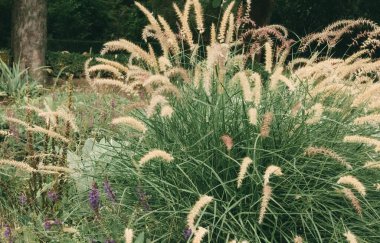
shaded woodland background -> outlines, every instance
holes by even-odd
[[[140,32],[147,22],[143,15],[134,5],[132,0],[48,0],[48,51],[90,52],[91,47],[94,52],[98,51],[106,40],[122,37],[137,42],[141,41]],[[336,20],[347,18],[367,18],[380,23],[380,16],[378,12],[380,8],[380,1],[376,0],[276,0],[270,22],[283,25],[296,34],[301,36],[312,31],[317,31]],[[12,0],[0,0],[0,49],[9,49],[11,36],[11,9]],[[172,6],[172,0],[141,0],[140,2],[154,11],[162,13],[169,21],[174,13]],[[208,11],[206,17],[208,22],[216,22],[221,8],[221,0],[202,0],[203,4]],[[176,0],[180,5],[185,0]],[[255,0],[253,0],[253,8],[255,8]]]

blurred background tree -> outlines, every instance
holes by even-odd
[[[83,63],[88,53],[98,53],[106,41],[122,37],[142,45],[141,34],[141,29],[147,24],[147,20],[134,4],[134,0],[45,0],[47,4],[47,64],[53,70],[52,75],[56,75],[65,66],[67,72],[73,73],[78,77],[83,71]],[[252,0],[251,17],[256,20],[259,26],[271,23],[284,25],[294,34],[293,39],[296,35],[302,36],[313,31],[317,31],[336,20],[347,18],[368,18],[380,23],[378,11],[380,4],[380,0],[321,0],[317,1],[311,0]],[[8,53],[11,46],[11,23],[12,1],[18,2],[21,0],[0,0],[0,54]],[[173,28],[177,29],[172,5],[173,1],[183,8],[185,0],[141,0],[139,1],[155,14],[159,14],[166,18]],[[206,27],[213,23],[217,23],[222,9],[226,7],[231,0],[200,0],[204,8]],[[236,0],[235,8],[242,2],[247,0]],[[62,54],[61,51],[69,51],[71,54]]]
[[[48,50],[53,51],[87,52],[91,49],[97,53],[104,41],[121,37],[129,39],[135,42],[141,42],[141,29],[147,23],[144,17],[133,4],[133,0],[48,0]],[[252,16],[257,16],[261,11],[261,2],[270,3],[267,16],[271,15],[270,23],[282,24],[292,31],[301,36],[312,31],[318,31],[335,20],[346,18],[357,18],[361,17],[380,22],[378,11],[380,4],[380,0],[256,0],[252,0]],[[0,48],[10,48],[11,11],[10,0],[0,0]],[[141,0],[140,2],[157,14],[161,14],[175,25],[172,7],[172,0]],[[221,8],[225,7],[230,0],[205,0],[201,0],[205,9],[206,23],[217,22]],[[181,6],[185,0],[173,0]],[[267,24],[269,18],[264,16],[263,24]],[[239,5],[241,0],[237,0],[235,6]]]

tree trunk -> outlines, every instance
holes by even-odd
[[[261,27],[269,24],[270,23],[270,19],[274,8],[275,2],[275,0],[252,0],[252,3],[250,17],[254,20],[258,27]]]
[[[23,70],[27,68],[30,75],[33,79],[40,81],[45,81],[46,73],[40,68],[45,66],[45,59],[47,40],[46,42],[47,34],[47,4],[46,0],[13,0],[12,21],[12,41],[11,41],[13,57],[15,62],[20,62],[20,66]]]

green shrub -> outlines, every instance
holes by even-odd
[[[10,67],[6,64],[0,59],[0,96],[4,98],[18,100],[27,96],[35,97],[41,93],[42,86],[35,81],[31,79],[26,70],[21,70],[19,63],[14,63],[12,67]]]
[[[172,36],[168,30],[162,33],[154,26],[157,22],[149,11],[139,6],[156,30],[152,37],[170,46],[162,45],[162,56],[144,50],[125,40],[107,42],[102,53],[123,50],[136,54],[138,68],[122,62],[125,68],[115,65],[98,67],[99,72],[88,74],[87,79],[95,87],[118,87],[120,91],[141,98],[143,108],[137,108],[126,116],[114,119],[112,125],[120,125],[120,132],[114,136],[119,141],[128,141],[107,164],[110,179],[118,190],[130,194],[120,199],[125,211],[134,216],[127,225],[138,233],[145,232],[151,239],[172,242],[182,239],[184,230],[193,229],[187,241],[197,238],[197,234],[207,229],[203,241],[224,242],[236,239],[260,242],[293,242],[298,235],[308,242],[341,242],[352,232],[365,242],[378,242],[380,226],[378,182],[380,176],[378,165],[380,145],[377,134],[379,104],[374,94],[380,90],[379,84],[372,85],[371,75],[380,69],[377,60],[363,57],[368,50],[344,59],[332,59],[314,54],[311,58],[299,58],[284,64],[288,53],[279,51],[287,46],[274,46],[270,37],[256,33],[254,27],[250,30],[261,43],[255,39],[246,43],[237,43],[223,35],[218,38],[222,43],[210,41],[210,46],[198,48],[191,38],[191,33],[186,34],[186,43],[180,53],[175,53],[175,42],[164,42]],[[246,61],[264,45],[265,55],[265,71],[258,72]],[[337,33],[347,25],[361,23],[353,21],[338,25]],[[263,29],[270,33],[277,31],[277,27],[269,26]],[[132,70],[127,77],[120,75],[126,67]],[[198,56],[198,51],[207,49],[207,57]],[[207,202],[201,207],[197,202],[201,197]],[[218,34],[228,27],[222,25]],[[194,220],[192,210],[198,211]],[[193,53],[187,56],[188,47]],[[281,40],[281,33],[274,36]],[[330,32],[327,39],[335,36]]]

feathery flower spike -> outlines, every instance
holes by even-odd
[[[206,206],[208,204],[212,202],[213,198],[213,197],[205,195],[203,196],[200,197],[200,198],[195,204],[187,216],[187,223],[188,227],[193,231],[191,232],[196,232],[195,220],[196,218],[200,213],[202,208]]]
[[[356,211],[358,215],[361,215],[362,213],[362,209],[359,201],[355,195],[352,191],[352,190],[348,188],[345,188],[341,190],[341,191],[348,200],[350,200],[350,201],[352,205]]]
[[[346,231],[348,232],[344,233],[344,235],[346,238],[348,242],[349,243],[358,243],[358,242],[355,235],[350,231]]]
[[[273,174],[277,176],[282,176],[283,174],[281,168],[277,166],[271,165],[269,166],[268,166],[265,172],[264,177],[264,185],[269,184],[269,179],[272,174]]]
[[[139,162],[140,166],[142,166],[149,161],[153,159],[155,159],[159,158],[167,162],[170,162],[174,160],[174,159],[171,154],[168,153],[164,151],[156,149],[155,149],[153,150],[152,150],[147,153],[141,158]]]
[[[260,132],[260,136],[263,138],[269,137],[270,130],[270,126],[272,122],[273,117],[273,113],[272,112],[268,112],[264,114],[263,120]]]
[[[233,140],[230,136],[225,134],[225,135],[222,136],[221,139],[223,142],[227,149],[227,151],[231,151],[231,150],[233,146]]]
[[[238,176],[237,183],[237,188],[240,188],[242,184],[244,178],[248,169],[249,165],[252,164],[253,161],[248,157],[245,157],[242,162]]]
[[[269,204],[270,198],[271,200],[272,189],[269,184],[265,184],[263,188],[263,195],[260,209],[259,218],[259,224],[262,224],[263,221]]]
[[[133,230],[128,228],[126,228],[125,231],[124,235],[125,239],[125,243],[133,243]]]
[[[116,118],[112,120],[112,124],[125,124],[129,126],[138,131],[145,133],[147,130],[145,124],[138,120],[132,117],[128,116],[124,117],[122,117]]]
[[[346,176],[341,176],[337,182],[339,184],[350,185],[364,197],[366,194],[366,189],[364,185],[355,177],[350,175]]]
[[[198,227],[200,228],[195,232],[194,237],[192,242],[195,243],[201,243],[201,242],[203,238],[206,234],[208,231],[208,230],[202,227]]]

